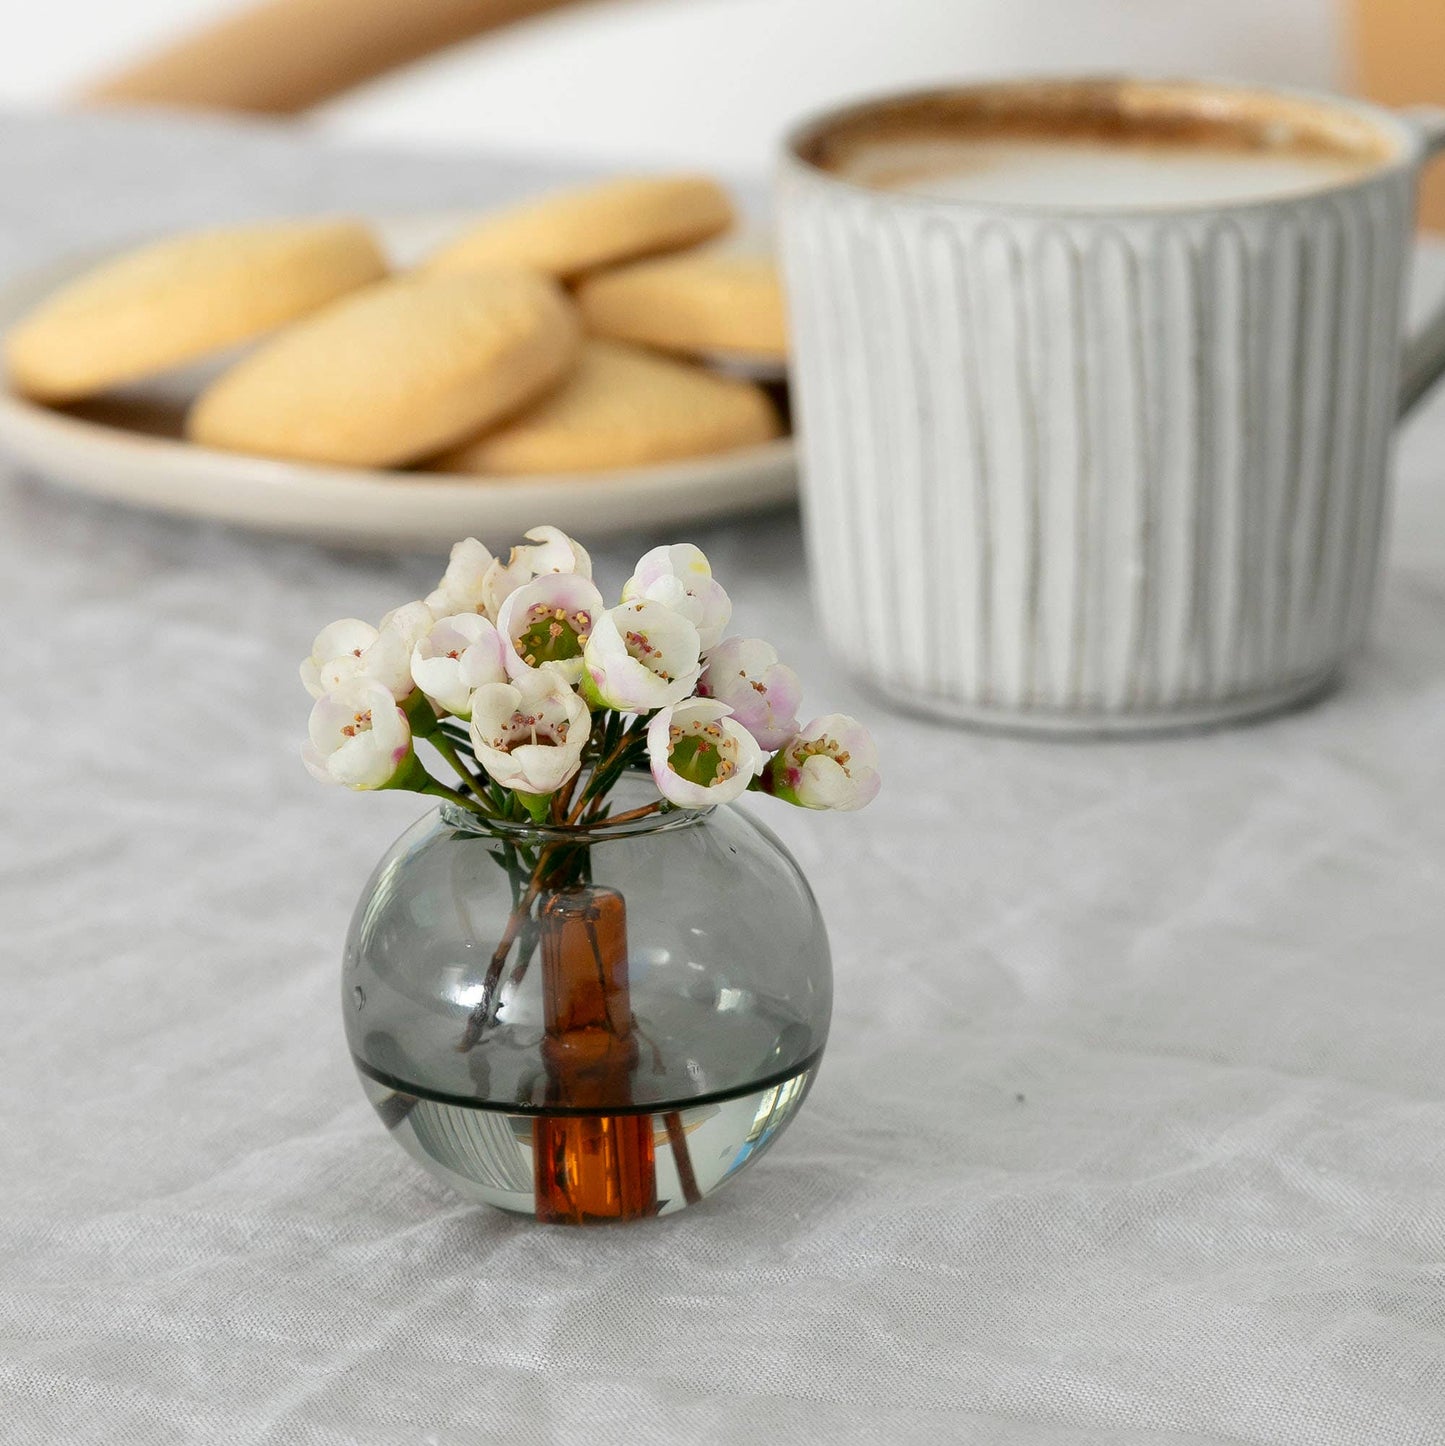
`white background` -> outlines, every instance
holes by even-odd
[[[926,80],[1001,72],[1136,68],[1335,86],[1346,69],[1333,0],[1219,0],[1198,6],[1175,0],[609,0],[527,22],[378,83],[326,109],[323,122],[352,134],[431,145],[495,144],[538,154],[715,165],[738,173],[766,170],[775,138],[790,118],[836,97]],[[13,11],[0,57],[0,104],[47,104],[60,100],[90,76],[235,6],[233,0],[53,0]]]

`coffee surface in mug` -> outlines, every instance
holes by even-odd
[[[931,198],[1001,205],[1111,209],[1212,207],[1319,191],[1348,183],[1379,167],[1390,155],[1380,136],[1320,108],[1282,100],[1273,106],[1248,94],[1226,99],[1199,86],[1094,85],[1013,87],[922,97],[856,113],[804,140],[803,151],[815,164],[845,179],[873,188]]]
[[[1116,208],[1219,205],[1318,190],[1348,182],[1372,167],[1358,156],[1319,150],[1265,147],[1252,149],[1200,142],[1191,144],[1061,137],[961,136],[881,139],[859,145],[841,172],[861,184],[933,198],[1000,204]]]

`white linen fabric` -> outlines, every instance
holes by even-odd
[[[831,926],[839,989],[832,1041],[810,1103],[769,1158],[707,1204],[656,1225],[591,1233],[544,1227],[459,1203],[389,1142],[353,1080],[340,1029],[337,960],[349,912],[373,862],[421,803],[321,789],[296,757],[309,704],[294,671],[318,626],[342,614],[372,616],[431,587],[438,559],[354,555],[112,508],[0,471],[0,759],[0,1439],[8,1443],[906,1443],[1269,1443],[1273,1446],[1418,1446],[1445,1441],[1445,490],[1445,398],[1405,432],[1396,550],[1372,644],[1338,695],[1312,710],[1248,729],[1154,743],[1054,744],[975,736],[897,715],[847,682],[820,652],[790,514],[697,533],[736,602],[735,628],[772,639],[804,675],[811,711],[849,710],[876,727],[886,788],[866,814],[833,818],[757,803],[801,859]],[[0,270],[145,230],[285,210],[448,205],[518,192],[537,176],[495,162],[340,152],[263,125],[78,117],[0,121]],[[593,548],[599,576],[615,589],[653,536]]]

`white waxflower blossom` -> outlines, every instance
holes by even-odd
[[[783,745],[770,763],[765,784],[767,791],[784,800],[807,808],[850,811],[865,807],[878,793],[881,781],[877,769],[877,749],[866,727],[848,715],[832,714],[813,720]]]
[[[356,619],[344,619],[322,630],[314,642],[311,656],[301,664],[301,679],[313,696],[319,697],[349,678],[360,676],[371,678],[389,689],[398,702],[403,702],[415,691],[410,669],[411,652],[417,640],[433,625],[433,614],[426,604],[417,600],[385,614],[378,629]]]
[[[571,685],[580,680],[583,672],[583,651],[596,621],[606,611],[600,594],[591,581],[576,574],[549,574],[530,581],[509,595],[502,607],[496,623],[503,638],[508,672],[514,678],[533,669],[552,671]]]
[[[592,576],[591,558],[582,545],[554,526],[538,526],[525,533],[529,543],[514,546],[505,562],[500,557],[492,561],[483,580],[483,604],[488,615],[496,620],[507,598],[520,587],[538,577],[553,574],[573,574],[589,580]]]
[[[447,567],[436,588],[424,600],[436,617],[450,616],[462,613],[483,611],[484,583],[494,559],[490,551],[475,538],[465,538],[452,547]]]
[[[584,667],[596,698],[605,706],[626,712],[645,713],[680,702],[691,694],[699,677],[701,644],[696,628],[684,616],[657,602],[637,599],[612,609],[598,617],[584,648]]]
[[[710,565],[704,553],[693,544],[673,544],[653,548],[641,558],[622,590],[622,600],[647,599],[659,602],[682,614],[697,628],[703,651],[707,652],[719,643],[731,617],[732,605],[726,592],[712,576]]]
[[[650,722],[645,736],[653,780],[667,801],[684,808],[699,808],[730,802],[740,796],[763,767],[766,759],[752,735],[731,720],[726,706],[713,700],[691,699],[673,707],[664,708]]]
[[[398,702],[403,702],[413,694],[415,687],[410,666],[412,652],[416,644],[433,626],[435,617],[428,605],[421,601],[413,601],[390,611],[381,618],[377,639],[360,659],[360,672],[386,685]]]
[[[464,720],[469,717],[471,693],[482,684],[507,681],[503,641],[494,624],[480,614],[469,612],[439,619],[414,646],[411,657],[411,674],[416,685],[439,712],[450,713]]]
[[[319,698],[343,679],[360,671],[360,659],[378,637],[378,629],[361,619],[347,618],[329,624],[315,637],[310,655],[300,664],[300,675],[304,685],[313,698]]]
[[[315,702],[308,724],[308,739],[302,750],[303,762],[312,775],[322,781],[363,791],[402,785],[416,764],[410,727],[405,714],[386,687],[374,679],[359,675],[346,679]]]
[[[487,683],[478,688],[471,699],[469,733],[475,757],[491,778],[502,787],[533,795],[550,795],[577,773],[590,730],[590,717],[584,702],[573,689],[550,671],[530,671],[507,683]]]
[[[764,750],[771,753],[797,732],[801,685],[795,671],[779,662],[776,650],[763,640],[733,637],[719,644],[708,656],[706,668],[697,685],[698,696],[715,698],[730,707],[735,721],[750,732]]]

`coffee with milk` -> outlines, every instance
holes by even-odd
[[[950,97],[916,100],[913,105],[843,124],[819,140],[819,162],[835,175],[865,186],[930,198],[1008,206],[1115,209],[1216,207],[1333,188],[1379,166],[1378,139],[1322,125],[1316,115],[1264,110],[1212,113],[1193,95],[1177,95],[1161,87],[1145,105],[1128,106],[1116,93],[1107,109],[1091,94],[1075,105],[1030,106],[1026,90],[1008,97],[1015,104],[965,105]]]

